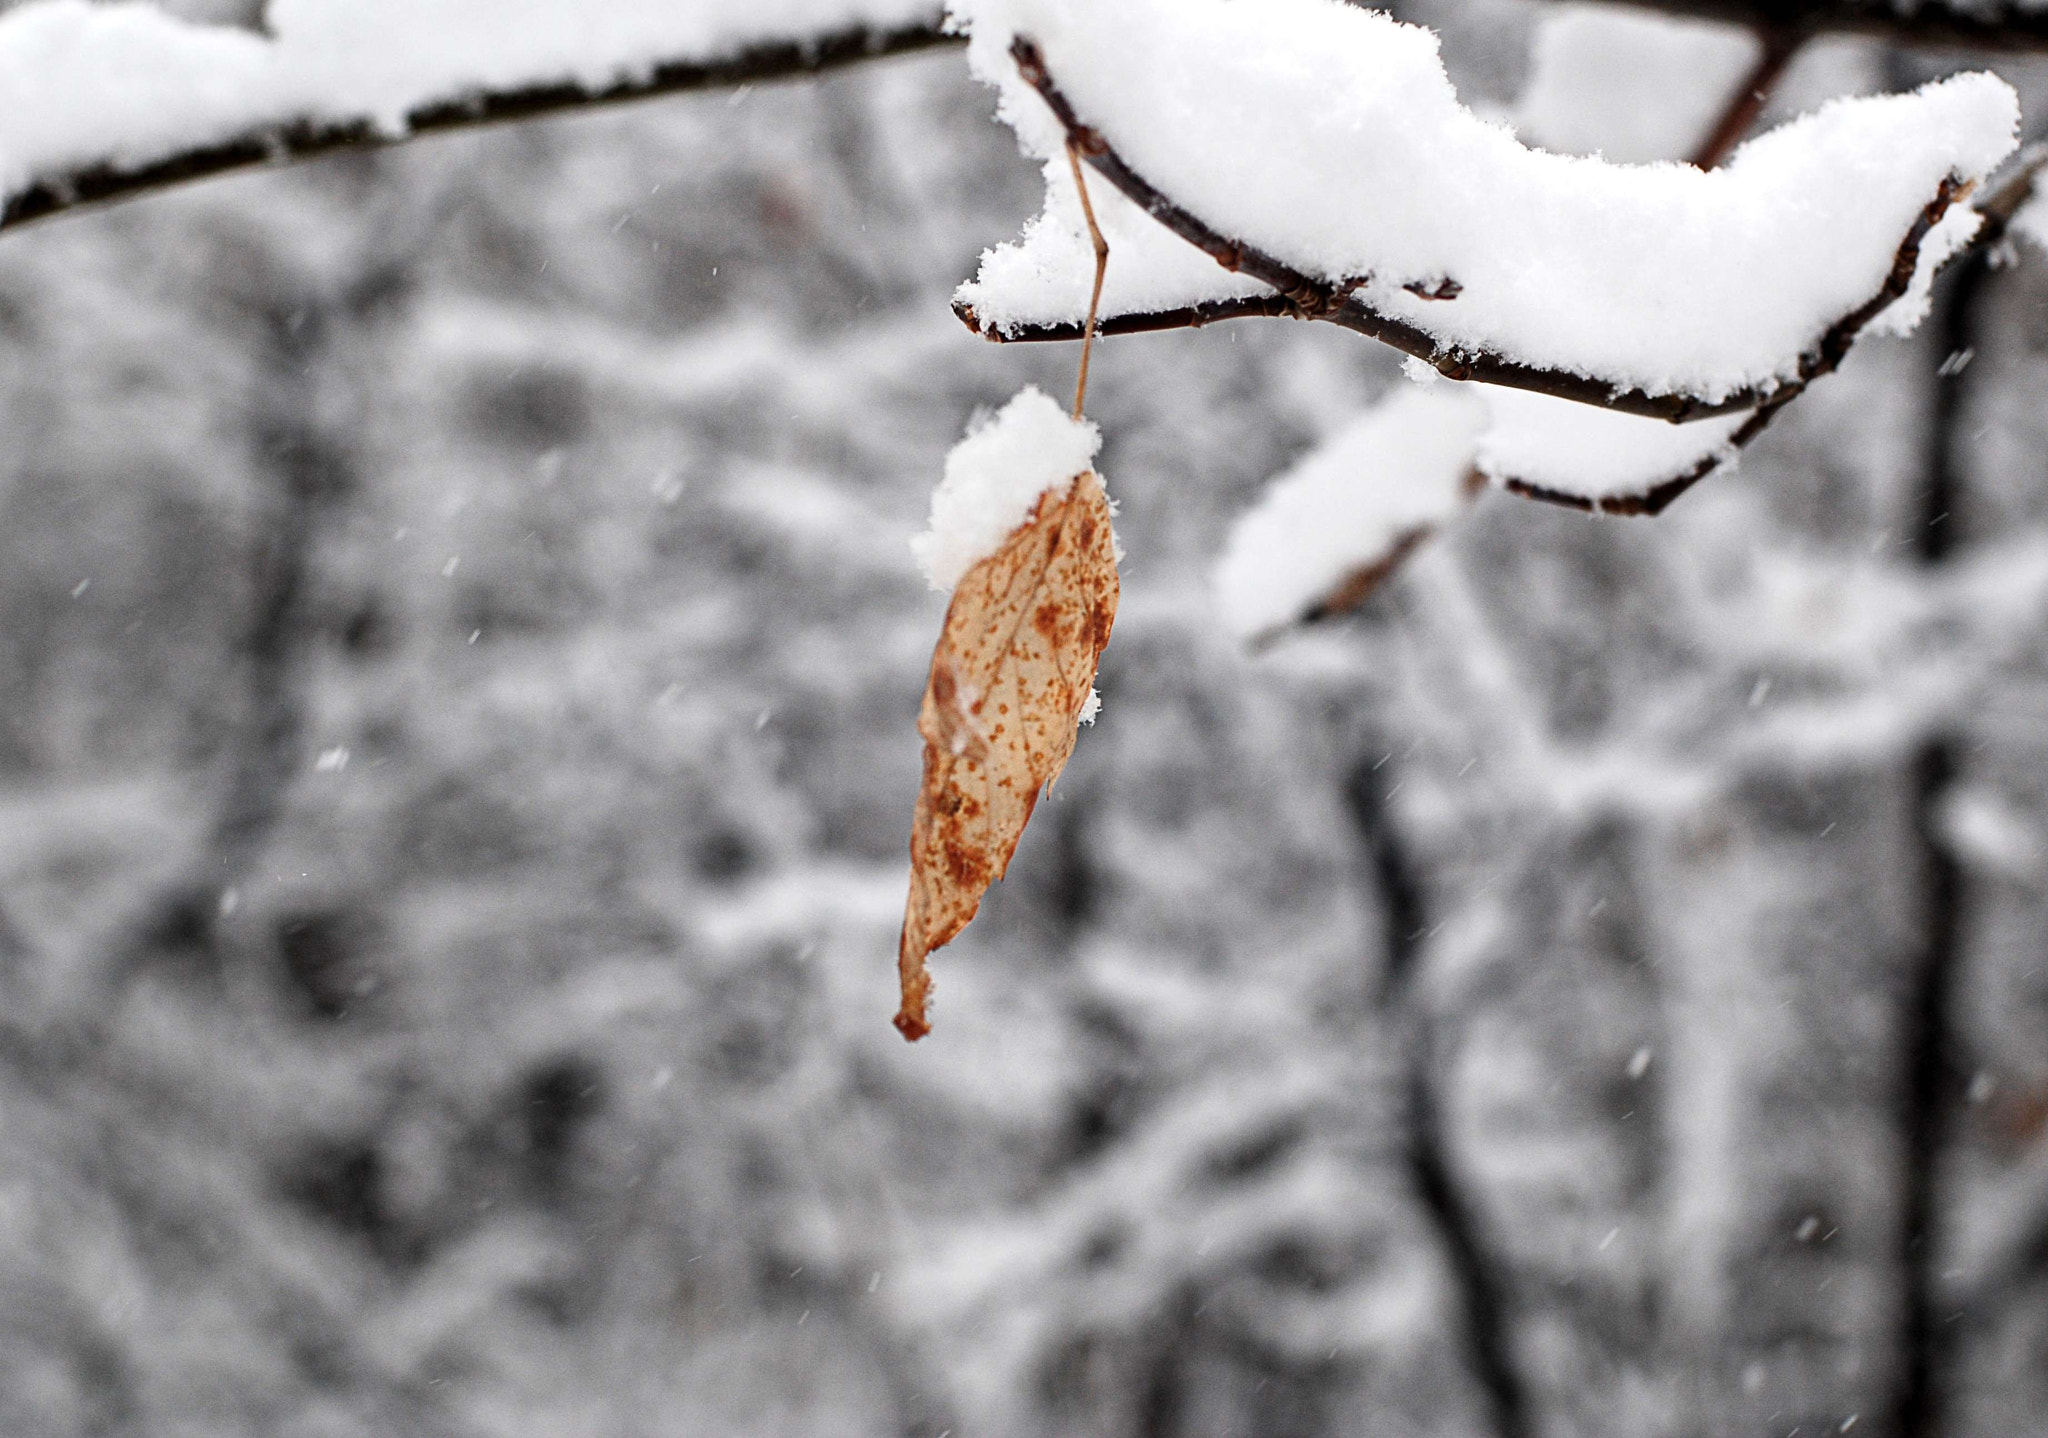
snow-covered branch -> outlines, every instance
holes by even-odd
[[[1902,245],[1897,261],[1878,295],[1831,327],[1815,350],[1802,358],[1799,376],[1775,390],[1744,418],[1657,434],[1627,421],[1559,414],[1555,406],[1512,405],[1481,446],[1482,468],[1506,489],[1529,498],[1605,514],[1653,517],[1759,436],[1814,381],[1837,369],[1864,330],[1912,290],[1920,273],[1921,248],[1954,196],[1951,192],[1929,206]],[[2033,196],[2036,177],[2048,164],[2048,148],[2034,147],[2022,159],[2009,178],[1970,211],[1978,220],[1968,242],[1941,263],[2001,242],[2018,210]],[[1698,454],[1688,462],[1670,460],[1690,439]],[[1660,477],[1651,468],[1661,447],[1665,469]],[[1593,432],[1565,437],[1560,433],[1567,425]],[[1603,461],[1612,468],[1608,476],[1597,472]],[[1633,481],[1626,478],[1631,467],[1642,471]]]
[[[1039,38],[1015,32],[1007,48],[1059,129],[1125,197],[1126,269],[1149,266],[1159,246],[1133,234],[1135,210],[1214,261],[1209,273],[1174,277],[1186,291],[1165,304],[1158,278],[1109,293],[1112,328],[1140,328],[1130,315],[1282,313],[1336,323],[1385,342],[1453,379],[1482,381],[1640,416],[1679,421],[1753,410],[1785,387],[1834,367],[1840,346],[1898,299],[1922,294],[1934,268],[1967,241],[1977,221],[1950,205],[2011,148],[2012,93],[1990,76],[1960,76],[1910,95],[1839,103],[1747,146],[1724,171],[1631,167],[1532,151],[1456,104],[1427,33],[1342,6],[1300,0],[1286,16],[1249,20],[1226,5],[1189,17],[1144,3],[1114,6],[1115,17],[1048,4],[1030,7],[1065,43],[1052,59]],[[964,317],[992,338],[1065,337],[1079,316],[1069,272],[1070,237],[1053,188],[1048,211],[1017,244],[992,251],[958,300]],[[1145,70],[1181,79],[1140,84],[1113,57],[1124,49],[1166,46],[1176,62]],[[1296,83],[1307,46],[1358,61],[1323,65],[1314,89]],[[1049,140],[1007,95],[1005,112],[1035,151]],[[1257,124],[1238,105],[1195,107],[1197,94],[1256,96]]]
[[[444,131],[701,89],[808,75],[843,65],[951,42],[933,0],[758,0],[746,6],[648,1],[592,8],[548,0],[271,0],[267,34],[183,21],[148,4],[39,0],[0,17],[0,90],[9,101],[0,119],[0,228],[221,173]]]
[[[1781,410],[1844,357],[1856,338],[1856,326],[1845,324],[1824,353],[1827,363],[1783,388],[1752,413],[1677,426],[1493,387],[1404,389],[1339,432],[1281,477],[1234,529],[1215,576],[1225,623],[1242,638],[1262,641],[1290,625],[1348,611],[1369,596],[1422,542],[1457,518],[1487,480],[1526,497],[1606,514],[1655,515],[1759,436]],[[1975,209],[1982,219],[1968,250],[1974,254],[2002,240],[2048,161],[2048,147],[2034,147]],[[1896,273],[1909,276],[1915,265],[1903,262]]]
[[[1945,179],[1935,199],[1929,203],[1901,243],[1894,265],[1876,295],[1829,327],[1818,345],[1799,357],[1797,376],[1766,394],[1739,427],[1688,468],[1639,492],[1608,495],[1554,487],[1507,473],[1499,478],[1504,487],[1526,497],[1602,513],[1654,516],[1724,462],[1728,453],[1753,441],[1786,405],[1798,397],[1812,381],[1836,370],[1866,326],[1896,302],[1905,298],[1916,277],[1927,238],[1957,199],[1962,187]]]

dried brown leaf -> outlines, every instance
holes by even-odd
[[[923,776],[911,837],[912,877],[898,954],[903,1001],[895,1025],[911,1041],[929,1032],[927,954],[953,939],[972,919],[989,884],[1002,878],[1042,790],[1058,777],[1074,747],[1079,719],[1112,627],[1119,596],[1111,511],[1099,478],[1091,471],[1076,478],[1064,497],[1050,490],[998,551],[972,566],[957,584],[934,655],[917,728],[926,742]]]

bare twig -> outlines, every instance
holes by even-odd
[[[1125,195],[1176,234],[1212,256],[1224,269],[1246,273],[1272,287],[1292,317],[1328,321],[1367,335],[1428,364],[1449,379],[1496,384],[1640,416],[1681,422],[1782,404],[1785,384],[1768,393],[1754,387],[1711,401],[1689,394],[1614,388],[1612,382],[1529,364],[1498,355],[1446,347],[1415,325],[1372,309],[1355,294],[1365,277],[1333,282],[1310,277],[1259,248],[1220,233],[1137,173],[1098,130],[1084,124],[1051,75],[1039,46],[1021,34],[1013,41],[1012,54],[1024,78],[1041,94],[1064,128],[1071,145]],[[1841,359],[1830,347],[1850,338],[1910,282],[1923,234],[1964,192],[1964,186],[1945,182],[1901,245],[1892,274],[1904,267],[1904,280],[1889,279],[1878,296],[1831,327],[1817,346],[1798,360],[1799,382],[1832,369]],[[1029,330],[1010,334],[1009,339],[1052,338]]]
[[[407,113],[402,133],[393,136],[368,117],[338,121],[302,121],[252,132],[134,167],[103,164],[61,175],[45,176],[7,200],[0,212],[0,230],[95,205],[131,198],[200,178],[353,149],[380,147],[428,134],[591,109],[682,92],[809,76],[875,58],[957,43],[962,37],[942,31],[936,12],[929,22],[886,29],[858,27],[823,35],[754,46],[718,60],[684,59],[656,65],[643,74],[596,91],[568,82],[540,84],[434,102]]]
[[[1097,321],[1097,337],[1106,337],[1199,328],[1224,321],[1248,318],[1297,318],[1295,306],[1284,296],[1276,293],[1229,300],[1219,300],[1161,311],[1117,315]],[[970,331],[993,343],[1029,343],[1070,342],[1082,338],[1084,325],[1067,322],[1030,326],[1010,334],[985,323],[972,305],[956,300],[953,310]]]
[[[2027,145],[2014,162],[2009,177],[1976,204],[1977,211],[1984,216],[1984,223],[1972,240],[1971,251],[1989,251],[2004,239],[2011,221],[2033,195],[2035,182],[2043,170],[2048,168],[2048,141]]]
[[[1763,48],[1755,66],[1740,82],[1712,129],[1695,152],[1690,163],[1703,170],[1716,169],[1738,145],[1756,121],[1775,86],[1807,38],[1807,31],[1765,28],[1757,34]]]
[[[1443,527],[1439,524],[1421,524],[1400,533],[1379,554],[1345,575],[1296,619],[1264,630],[1247,641],[1247,648],[1254,653],[1262,651],[1294,628],[1317,624],[1355,612],[1389,580],[1421,546],[1434,538]],[[1489,486],[1486,478],[1476,467],[1467,471],[1460,486],[1461,496],[1468,506]]]
[[[1097,222],[1089,196],[1077,148],[1070,140],[1067,151],[1081,207],[1092,241],[1095,257],[1095,271],[1089,307],[1084,329],[1072,417],[1078,421],[1083,415],[1093,344],[1096,337],[1101,296],[1105,279],[1109,248]]]
[[[1421,525],[1401,533],[1380,557],[1346,575],[1336,586],[1304,613],[1299,622],[1303,624],[1317,623],[1355,610],[1377,591],[1388,577],[1395,572],[1411,553],[1438,531],[1435,525]]]

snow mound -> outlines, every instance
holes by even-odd
[[[1464,387],[1408,385],[1355,419],[1275,480],[1260,502],[1233,526],[1215,573],[1216,604],[1228,630],[1243,640],[1297,621],[1353,574],[1392,556],[1405,541],[1451,520],[1465,506],[1475,440],[1488,415],[1484,400]]]
[[[761,44],[806,41],[855,28],[891,29],[933,20],[935,0],[753,0],[741,7],[714,0],[610,0],[596,5],[570,0],[270,0],[269,36],[181,20],[141,1],[37,0],[0,17],[0,185],[0,193],[14,195],[36,179],[95,167],[134,168],[203,146],[226,143],[298,122],[367,123],[393,138],[405,134],[410,112],[484,91],[568,82],[593,90],[646,77],[662,64],[720,60]]]
[[[1030,516],[1041,496],[1050,490],[1064,496],[1075,477],[1090,470],[1101,443],[1100,430],[1090,421],[1074,418],[1035,386],[1026,386],[997,414],[975,427],[949,452],[942,480],[934,492],[928,529],[911,541],[913,552],[934,589],[950,590],[970,567],[994,552]]]

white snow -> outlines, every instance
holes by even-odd
[[[2048,192],[2037,191],[2015,214],[2009,225],[2010,232],[2031,241],[2043,251],[2048,253]]]
[[[1384,559],[1408,536],[1453,522],[1467,505],[1466,476],[1475,468],[1495,484],[1514,479],[1598,503],[1643,494],[1712,457],[1731,465],[1736,455],[1729,437],[1748,417],[1745,412],[1679,426],[1493,385],[1408,384],[1360,416],[1277,478],[1258,503],[1233,525],[1214,575],[1219,612],[1228,631],[1246,640],[1296,621],[1350,575]]]
[[[943,478],[933,494],[929,528],[911,541],[913,552],[934,589],[950,590],[970,567],[992,553],[1028,518],[1044,492],[1065,493],[1075,478],[1090,470],[1102,438],[1093,422],[1074,418],[1035,386],[1026,386],[996,415],[977,425],[948,453]]]
[[[1027,324],[1083,320],[1092,290],[1095,259],[1068,165],[1063,158],[1047,167],[1046,211],[1028,222],[1020,239],[984,251],[977,276],[957,288],[955,300],[973,307],[983,324],[1009,333]],[[1089,196],[1112,257],[1105,271],[1101,310],[1103,316],[1154,314],[1204,302],[1271,294],[1271,288],[1250,277],[1225,271],[1206,253],[1182,240],[1124,197],[1105,178],[1089,173]]]
[[[2011,234],[2027,239],[2044,253],[2048,253],[2048,191],[2038,187],[2013,216],[2008,227]]]
[[[1979,872],[2030,886],[2041,881],[2048,845],[2035,818],[2005,795],[1983,784],[1954,786],[1940,804],[1937,816],[1942,837],[1953,854]]]
[[[1569,4],[1546,8],[1532,40],[1530,77],[1516,106],[1516,129],[1529,143],[1566,154],[1600,154],[1610,161],[1637,163],[1674,159],[1692,153],[1710,131],[1730,96],[1755,66],[1763,47],[1749,30],[1734,26],[1681,20],[1616,6]]]
[[[1388,556],[1406,537],[1444,523],[1464,508],[1475,439],[1486,420],[1486,405],[1463,386],[1404,387],[1361,415],[1276,480],[1258,504],[1233,527],[1215,574],[1217,607],[1229,631],[1245,639],[1294,622],[1352,574]]]
[[[1947,261],[1965,248],[1983,224],[1983,215],[1966,204],[1952,207],[1924,238],[1913,278],[1903,296],[1871,319],[1862,332],[1866,336],[1886,335],[1903,336],[1911,333],[1930,310],[1933,281]]]
[[[129,169],[193,148],[264,132],[297,120],[344,122],[367,119],[388,135],[403,135],[410,111],[486,90],[568,81],[593,89],[644,76],[663,62],[715,60],[764,43],[810,39],[857,27],[890,28],[934,19],[935,0],[752,0],[741,6],[712,0],[610,0],[597,6],[573,0],[271,0],[267,15],[272,36],[180,20],[149,4],[38,0],[0,17],[0,193],[13,194],[36,180],[106,163]]]
[[[1210,225],[1329,283],[1370,275],[1359,295],[1377,311],[1414,323],[1441,347],[1483,351],[1655,392],[1715,397],[1791,378],[1799,356],[1832,322],[1878,292],[1902,238],[1945,177],[1980,178],[2013,148],[2018,106],[2010,86],[1988,74],[1960,74],[1907,95],[1844,99],[1752,141],[1712,174],[1676,164],[1628,165],[1535,151],[1458,103],[1428,31],[1334,0],[954,0],[953,13],[971,27],[970,63],[1002,92],[1001,110],[1029,152],[1049,162],[1052,206],[1017,245],[995,253],[961,296],[997,329],[1079,319],[1078,257],[1059,127],[1043,100],[1022,81],[1007,50],[1014,33],[1037,40],[1058,86],[1138,173]],[[1214,298],[1244,284],[1216,268],[1184,290],[1161,277],[1142,301],[1152,309]],[[1464,287],[1456,300],[1428,301],[1403,290],[1450,276]]]

